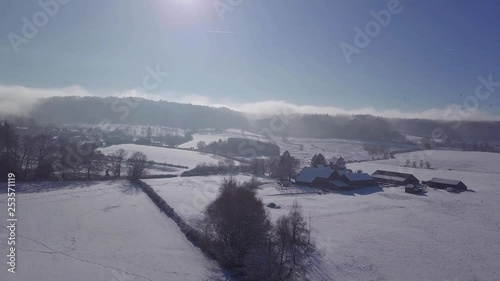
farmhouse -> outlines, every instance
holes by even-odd
[[[384,183],[400,185],[415,184],[419,184],[419,181],[416,177],[411,174],[388,171],[378,170],[372,174],[373,179],[377,182],[380,183]]]
[[[338,170],[334,170],[332,176],[331,174],[331,179],[337,180],[341,180],[342,176],[346,174],[352,173],[352,170],[348,169],[342,169]]]
[[[319,168],[311,167],[304,167],[299,174],[295,180],[296,183],[307,186],[318,187],[328,187],[330,180],[335,180],[331,175],[335,172],[331,168],[327,168],[323,167]]]
[[[346,189],[350,187],[349,185],[344,182],[340,180],[333,180],[329,182],[329,186],[330,188],[339,189]]]
[[[456,190],[463,191],[467,190],[467,186],[461,181],[457,180],[446,179],[440,178],[434,178],[427,182],[428,186],[433,188],[442,189],[446,189],[451,188]]]
[[[352,173],[352,170],[344,168],[344,169],[335,170],[328,167],[304,167],[295,180],[295,182],[301,185],[312,187],[342,189],[370,186],[377,185],[370,175],[365,173]]]

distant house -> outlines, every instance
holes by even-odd
[[[376,184],[374,180],[369,174],[365,173],[346,173],[348,174],[344,174],[341,178],[341,181],[352,187],[364,187],[377,185]]]
[[[363,173],[354,173],[349,169],[334,170],[329,167],[323,167],[319,168],[313,167],[304,167],[294,181],[299,185],[321,188],[343,189],[370,186],[376,185],[373,179],[370,175]]]
[[[389,171],[377,170],[371,175],[376,182],[380,183],[384,183],[400,185],[404,186],[408,184],[419,184],[419,181],[413,174],[395,172]]]
[[[451,188],[456,190],[463,191],[467,190],[467,186],[461,181],[457,180],[438,178],[434,178],[427,182],[428,186],[433,188],[442,189],[446,189]]]
[[[330,168],[322,168],[308,167],[304,167],[294,181],[297,183],[305,186],[318,187],[328,187],[330,180],[335,180],[332,176],[334,171]]]

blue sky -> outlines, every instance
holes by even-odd
[[[389,10],[387,5],[396,5],[395,0],[366,1],[296,0],[143,0],[108,0],[70,1],[66,4],[58,4],[58,10],[32,37],[17,45],[18,53],[13,50],[12,33],[22,37],[23,16],[33,23],[33,16],[43,10],[38,1],[5,0],[0,2],[0,94],[14,96],[19,88],[23,94],[33,96],[49,94],[81,93],[102,96],[123,94],[140,85],[147,72],[145,67],[158,68],[170,75],[148,94],[152,97],[178,101],[229,106],[251,111],[257,108],[271,110],[274,104],[309,112],[356,112],[386,115],[435,113],[433,118],[442,114],[434,112],[456,103],[460,106],[468,96],[473,96],[480,75],[487,78],[490,73],[495,81],[500,81],[500,29],[499,4],[497,0],[465,1],[399,0],[399,13],[392,14],[390,22],[371,38],[370,43],[347,61],[339,45],[343,42],[354,46],[355,26],[364,30],[367,23],[374,20],[371,11]],[[490,115],[500,115],[500,87],[487,99],[481,100],[478,110]],[[215,8],[227,8],[223,14]]]

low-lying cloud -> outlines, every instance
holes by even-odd
[[[416,118],[438,120],[465,120],[488,121],[500,121],[500,116],[487,113],[477,109],[465,109],[461,106],[456,104],[451,104],[444,108],[433,108],[417,112],[409,112],[396,109],[381,110],[371,107],[367,107],[355,109],[347,109],[331,106],[300,105],[281,100],[270,100],[250,103],[218,102],[204,96],[195,94],[180,95],[173,93],[143,93],[131,90],[127,91],[104,94],[94,94],[79,86],[75,86],[55,89],[46,89],[30,88],[22,86],[6,86],[0,85],[0,115],[13,114],[26,115],[40,99],[55,96],[105,96],[128,97],[139,97],[154,100],[165,100],[175,102],[218,107],[223,107],[257,116],[268,116],[276,114],[319,114],[342,115],[365,114],[390,118]]]
[[[22,86],[8,86],[0,85],[0,115],[16,114],[23,115],[27,114],[31,109],[40,99],[55,96],[85,96],[90,95],[86,90],[79,86],[75,86],[57,89],[44,89],[30,88]]]

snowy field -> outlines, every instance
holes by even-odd
[[[216,141],[220,139],[224,141],[230,138],[244,138],[262,141],[267,142],[268,140],[263,136],[258,135],[248,132],[240,130],[234,129],[228,129],[223,133],[218,133],[211,131],[199,132],[192,135],[193,140],[185,143],[178,146],[180,148],[188,148],[188,149],[192,147],[196,150],[198,142],[203,141],[207,144]]]
[[[201,252],[188,241],[173,221],[159,211],[145,194],[131,186],[125,181],[118,182],[65,184],[56,183],[40,184],[31,187],[37,189],[50,187],[53,191],[34,193],[18,193],[17,274],[7,273],[5,264],[3,265],[0,280],[8,281],[48,280],[52,281],[127,280],[197,280],[216,280],[208,278],[220,274],[212,270],[213,264],[205,258]],[[2,255],[7,253],[6,230],[2,225],[0,249]],[[7,206],[6,194],[0,194],[0,205]]]
[[[370,188],[321,195],[311,192],[311,188],[293,187],[284,193],[273,180],[262,180],[267,182],[258,193],[266,205],[273,202],[283,209],[268,209],[273,220],[287,213],[295,199],[301,204],[307,218],[311,215],[312,225],[312,238],[318,246],[320,262],[313,272],[313,280],[368,280],[411,281],[430,280],[467,281],[471,280],[496,281],[500,275],[500,174],[476,172],[483,166],[483,161],[492,155],[470,159],[467,153],[455,152],[454,161],[468,161],[469,172],[451,170],[411,169],[380,163],[376,161],[348,164],[349,168],[371,173],[378,169],[411,172],[421,180],[427,180],[433,177],[442,177],[461,180],[470,187],[468,192],[454,194],[441,190],[430,189],[425,196],[406,194],[403,188]],[[224,179],[220,176],[206,177],[145,180],[190,223],[201,217],[203,209],[216,197],[219,183]],[[237,180],[249,180],[247,176],[238,176]]]
[[[310,161],[314,154],[322,153],[328,159],[334,156],[337,157],[341,156],[348,161],[363,161],[377,159],[383,159],[384,153],[374,155],[370,155],[364,148],[365,144],[374,145],[383,148],[388,152],[409,150],[418,148],[412,145],[383,141],[363,141],[336,139],[297,138],[288,138],[286,143],[279,137],[275,137],[273,140],[280,148],[281,153],[287,150],[295,157],[300,159],[303,166],[307,165]],[[237,130],[228,129],[223,133],[218,133],[211,131],[197,133],[193,135],[193,140],[178,146],[181,148],[197,148],[198,141],[204,141],[208,144],[219,139],[226,140],[231,137],[237,137],[258,140],[265,142],[270,141],[263,136]]]
[[[129,152],[129,154],[135,152],[143,152],[148,158],[148,159],[156,162],[163,163],[185,166],[192,168],[201,163],[212,163],[217,164],[219,160],[223,160],[223,158],[208,154],[201,153],[194,151],[160,147],[131,144],[124,144],[120,145],[115,145],[99,149],[105,154],[113,153],[119,149],[123,149]]]
[[[298,138],[288,138],[287,143],[277,139],[276,142],[280,147],[282,153],[287,150],[295,157],[300,159],[302,166],[307,166],[314,154],[322,153],[325,157],[328,160],[334,157],[342,156],[346,161],[363,161],[375,159],[383,159],[384,155],[383,154],[371,155],[364,149],[365,144],[373,145],[384,148],[387,152],[415,149],[416,147],[412,145],[381,141],[363,141],[334,139],[320,139]]]
[[[375,161],[375,163],[398,166],[404,166],[407,160],[419,162],[421,160],[430,162],[432,168],[443,170],[470,171],[474,172],[495,173],[500,174],[500,153],[477,152],[469,151],[436,150],[427,150],[407,153],[396,154],[394,159]]]
[[[210,203],[215,199],[219,191],[220,185],[224,179],[224,176],[220,176],[191,177],[182,177],[163,179],[148,179],[143,181],[152,187],[171,207],[175,209],[177,214],[181,216],[185,221],[191,222],[201,217],[206,207]],[[251,180],[251,176],[239,175],[234,178],[240,182]],[[268,182],[271,180],[259,179],[264,182]]]

